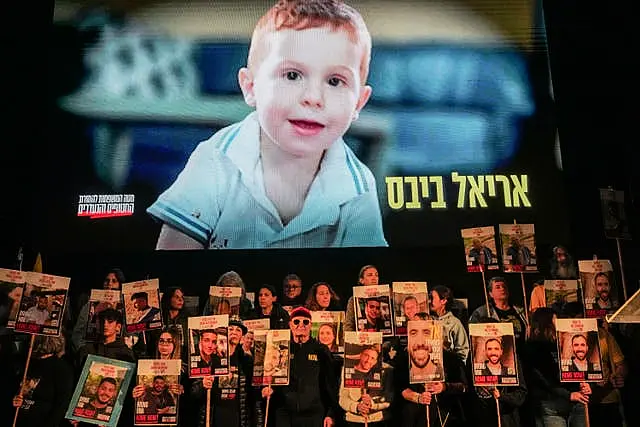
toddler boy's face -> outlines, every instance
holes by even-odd
[[[312,156],[320,154],[345,133],[360,110],[366,104],[371,92],[370,87],[363,87],[360,78],[360,64],[364,53],[361,46],[350,41],[345,31],[332,31],[328,28],[313,28],[302,30],[285,30],[269,33],[261,43],[266,52],[255,70],[242,69],[239,74],[240,83],[247,103],[256,108],[264,139],[273,143],[288,154],[298,157]]]

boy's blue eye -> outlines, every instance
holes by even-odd
[[[334,86],[339,86],[339,85],[344,82],[339,78],[337,77],[331,77],[328,81],[329,85]]]
[[[296,80],[300,78],[300,74],[298,72],[294,71],[288,71],[286,74],[286,76],[287,80],[291,80],[292,81]]]

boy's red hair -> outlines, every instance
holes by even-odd
[[[352,42],[361,45],[363,49],[363,53],[360,65],[361,84],[365,84],[368,75],[371,50],[371,38],[363,18],[357,11],[340,0],[280,0],[259,20],[253,32],[248,60],[248,65],[251,70],[260,63],[259,42],[265,33],[278,31],[287,29],[300,30],[315,28],[329,27],[332,31],[345,31]]]

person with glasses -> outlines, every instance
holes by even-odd
[[[302,280],[297,274],[288,274],[283,280],[283,292],[281,302],[282,306],[288,311],[300,306],[303,306],[305,302],[305,298],[303,294],[303,285]]]
[[[291,319],[289,323],[292,337],[290,363],[289,385],[263,388],[262,393],[263,398],[270,396],[271,420],[277,427],[292,427],[296,426],[315,427],[333,427],[339,410],[338,401],[338,386],[332,362],[332,356],[327,347],[310,336],[311,326],[311,312],[302,306],[291,311]]]
[[[80,297],[81,307],[71,335],[71,347],[74,352],[76,352],[86,344],[85,338],[85,334],[89,317],[89,294]],[[120,290],[122,285],[125,281],[125,277],[122,271],[117,268],[112,268],[107,274],[104,279],[102,288],[108,290]]]

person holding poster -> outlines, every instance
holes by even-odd
[[[367,286],[375,286],[379,284],[379,273],[376,267],[372,265],[365,265],[360,270],[358,277],[358,285]],[[348,301],[346,306],[345,323],[345,331],[356,331],[357,329],[355,305],[353,296],[351,296]]]
[[[443,331],[443,344],[445,349],[450,349],[459,357],[462,362],[466,364],[469,352],[469,340],[465,329],[460,320],[453,314],[451,310],[455,302],[453,291],[448,287],[439,285],[434,287],[430,293],[430,312],[442,323]]]
[[[504,323],[495,323],[494,319],[484,318],[481,322],[470,326],[470,333],[475,350],[473,354],[474,382],[474,411],[478,426],[494,427],[499,424],[506,427],[520,427],[520,409],[525,402],[528,390],[525,383],[524,372],[514,346],[514,339],[511,325]],[[499,413],[496,407],[496,400],[499,405]]]
[[[247,332],[247,328],[240,320],[231,319],[228,328],[229,333],[230,371],[229,376],[223,376],[216,379],[210,376],[193,382],[191,395],[195,400],[199,408],[199,420],[197,425],[204,427],[206,423],[206,390],[211,388],[211,426],[242,427],[262,426],[264,422],[261,403],[256,391],[252,388],[253,362],[251,355],[244,352],[240,343],[243,337]]]
[[[32,427],[36,426],[51,427],[61,425],[63,421],[66,408],[73,393],[73,370],[61,355],[64,351],[65,346],[64,337],[36,336],[34,342],[31,360],[25,381],[22,385],[18,394],[13,399],[13,406],[20,409],[18,415],[16,427]]]
[[[332,356],[328,349],[310,336],[311,326],[311,312],[302,306],[292,310],[291,314],[290,327],[292,340],[291,351],[289,385],[283,386],[262,388],[262,398],[270,397],[270,405],[276,427],[334,427],[338,408],[338,388],[332,365]]]
[[[470,324],[475,323],[479,323],[480,319],[487,318],[491,318],[500,322],[507,322],[512,324],[515,337],[518,345],[523,344],[525,340],[528,326],[524,309],[518,306],[511,304],[509,289],[506,280],[502,277],[492,277],[487,284],[487,294],[489,298],[489,312],[487,313],[486,303],[479,307],[473,312],[469,320]]]
[[[443,336],[441,332],[433,333],[438,327],[439,322],[434,322],[430,316],[424,313],[420,313],[409,324],[410,333],[409,338],[409,346],[396,356],[396,390],[401,393],[403,399],[402,404],[397,405],[397,412],[394,416],[394,420],[399,419],[403,427],[424,427],[426,423],[426,405],[429,405],[430,422],[432,427],[442,427],[446,426],[455,427],[464,425],[465,417],[460,399],[467,389],[467,376],[465,366],[455,353],[444,348]],[[420,375],[416,375],[415,367],[425,363],[411,359],[421,359],[420,354],[425,352],[420,345],[420,341],[426,344],[431,343],[430,358],[439,360],[438,367],[442,370],[435,381],[425,381]],[[412,347],[413,341],[411,331],[415,324],[422,332],[413,333],[418,345]],[[428,327],[430,333],[425,333]],[[432,336],[436,339],[425,338]],[[427,328],[419,328],[423,325]]]
[[[520,347],[525,349],[522,358],[525,375],[528,380],[528,387],[536,416],[544,426],[567,426],[586,427],[585,410],[585,404],[589,403],[592,392],[589,384],[585,382],[561,383],[561,371],[559,362],[561,358],[557,342],[556,315],[552,309],[545,307],[540,307],[534,312],[531,319],[531,334],[526,346]]]
[[[244,283],[240,275],[234,271],[228,271],[221,275],[216,282],[215,287],[236,287],[241,289],[241,294],[239,312],[239,317],[243,320],[249,319],[253,314],[253,307],[252,302],[247,298],[247,294]],[[215,312],[215,307],[211,305],[211,298],[207,298],[205,304],[203,311],[203,316],[206,316],[218,314],[223,314]]]
[[[394,368],[389,364],[382,362],[381,367],[381,387],[371,389],[346,387],[344,375],[342,377],[342,382],[340,387],[339,402],[341,407],[345,412],[346,427],[361,426],[366,423],[370,426],[384,426],[386,422],[391,420],[392,416],[391,406],[394,401],[395,396],[394,387]]]

